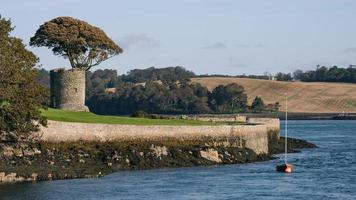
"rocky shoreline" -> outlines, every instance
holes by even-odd
[[[208,142],[192,140],[190,141],[165,141],[155,142],[143,141],[121,142],[69,142],[55,143],[41,142],[30,146],[22,145],[17,145],[15,148],[8,145],[2,145],[2,150],[0,153],[0,182],[15,182],[62,179],[83,178],[100,177],[121,170],[139,170],[159,168],[182,167],[245,163],[263,161],[274,159],[273,154],[284,153],[284,139],[280,138],[278,141],[268,146],[270,150],[268,154],[261,154],[257,155],[253,150],[232,145],[218,145],[227,141],[212,141]],[[304,140],[290,138],[288,141],[290,147],[289,152],[298,152],[298,149],[307,148],[315,148],[315,145]]]

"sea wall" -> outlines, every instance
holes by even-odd
[[[280,120],[277,118],[247,118],[246,122],[249,124],[261,124],[266,125],[267,129],[267,131],[272,132],[278,133],[279,135],[280,125]]]
[[[42,127],[39,133],[38,133],[42,141],[53,142],[65,142],[88,141],[98,141],[102,142],[121,141],[168,141],[168,140],[172,141],[176,140],[181,141],[185,141],[200,140],[210,142],[218,141],[217,145],[225,145],[236,146],[242,148],[248,148],[259,154],[268,154],[268,131],[267,126],[263,124],[253,125],[222,125],[200,126],[179,126],[157,125],[121,125],[101,124],[79,123],[48,121],[48,127]],[[220,143],[223,141],[227,141],[224,143]]]
[[[220,122],[241,123],[243,123],[253,125],[265,125],[267,129],[268,143],[268,145],[269,153],[274,152],[275,152],[278,147],[278,143],[280,135],[279,133],[280,131],[280,120],[277,118],[263,118],[249,117],[242,115],[234,115],[228,114],[224,115],[217,115],[211,114],[213,115],[194,115],[186,116],[186,118],[203,121]]]
[[[197,115],[195,116],[188,116],[189,119],[199,120],[202,121],[219,122],[246,122],[247,120],[246,116],[234,115],[211,115],[213,116],[205,115]]]
[[[265,125],[267,129],[268,143],[268,148],[270,153],[275,152],[278,147],[278,144],[280,136],[280,120],[277,118],[247,118],[247,123],[252,124],[261,124]]]
[[[284,152],[284,140],[278,140],[271,152],[268,136],[268,130],[277,130],[262,124],[255,125],[191,126],[141,126],[71,123],[50,121],[47,128],[42,127],[40,132],[36,133],[38,141],[29,143],[25,141],[13,143],[5,137],[0,137],[0,182],[11,183],[15,182],[99,177],[121,170],[140,170],[173,167],[182,167],[229,164],[248,163],[273,159],[272,153],[275,154]],[[294,148],[315,148],[316,146],[303,140],[288,138],[288,152],[296,152]]]
[[[39,139],[37,143],[31,144],[18,144],[14,146],[5,141],[0,146],[0,182],[13,182],[91,177],[99,177],[120,170],[135,170],[174,167],[180,167],[225,164],[247,163],[272,159],[271,152],[280,154],[283,144],[279,144],[277,139],[271,146],[269,135],[271,131],[276,131],[278,127],[276,121],[263,121],[251,120],[255,124],[235,125],[224,125],[214,124],[210,126],[126,125],[95,124],[48,121],[48,127],[41,127],[40,131],[34,134]],[[268,125],[262,123],[274,122]]]
[[[48,121],[47,127],[41,127],[39,132],[33,134],[38,137],[39,143],[32,146],[20,145],[15,146],[3,145],[0,155],[0,182],[15,182],[90,177],[98,177],[119,170],[146,169],[169,167],[181,167],[220,164],[246,163],[266,160],[270,159],[267,126],[262,124],[254,125],[221,125],[215,124],[208,126],[180,126],[158,125],[119,125],[80,123],[52,121]]]

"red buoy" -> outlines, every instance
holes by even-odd
[[[278,172],[291,173],[292,173],[293,169],[293,166],[290,164],[281,164],[283,165],[278,165],[277,164],[276,169]]]

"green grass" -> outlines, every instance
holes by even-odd
[[[93,113],[89,112],[79,112],[67,111],[55,109],[50,109],[46,110],[41,110],[42,115],[46,117],[49,120],[69,122],[95,123],[108,124],[117,124],[140,125],[178,125],[176,126],[183,125],[216,125],[216,123],[200,121],[196,120],[180,119],[157,119],[139,118],[119,116],[111,116],[97,115]]]

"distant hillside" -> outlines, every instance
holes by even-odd
[[[275,81],[240,78],[216,77],[209,77],[205,78],[193,78],[192,81],[199,83],[211,90],[221,84],[228,84],[234,82],[243,86],[247,92],[249,104],[255,96],[261,96],[266,103],[272,103],[278,101],[282,104],[281,111],[285,110],[284,99],[284,94],[288,92],[288,107],[290,112],[303,112],[318,113],[335,112],[340,113],[344,111],[347,112],[356,112],[356,84],[338,83],[327,83],[315,82],[311,83],[303,82],[289,82]]]

